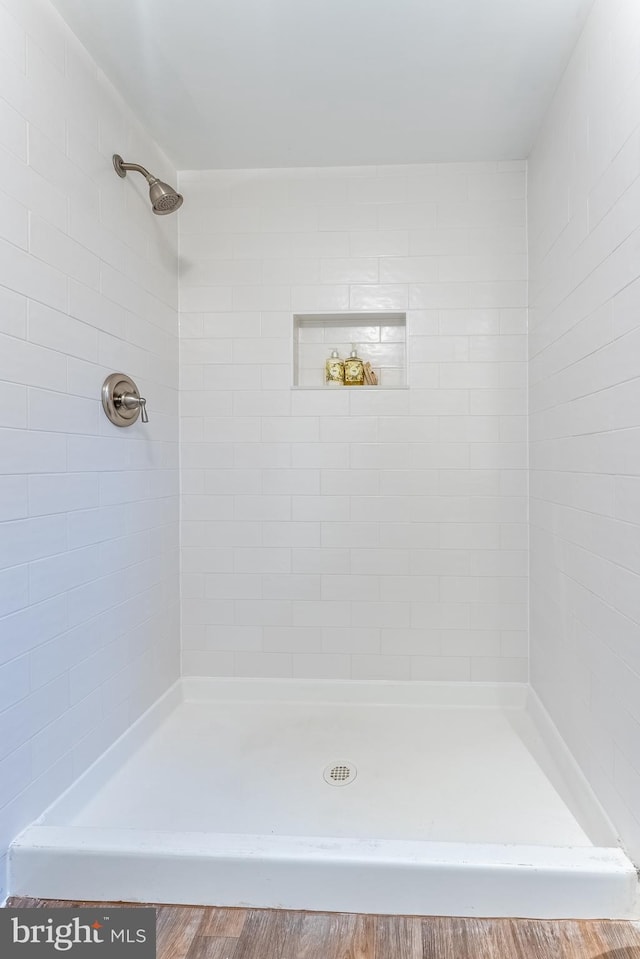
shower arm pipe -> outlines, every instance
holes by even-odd
[[[144,167],[136,163],[125,162],[119,155],[115,155],[113,159],[114,164],[117,174],[122,177],[126,176],[127,171],[140,172],[146,179],[149,184],[156,182],[158,178],[153,175]]]
[[[140,173],[144,175],[148,180],[155,179],[150,173],[147,169],[140,165],[135,163],[127,163],[123,161],[120,165],[123,170],[128,171],[135,171]]]

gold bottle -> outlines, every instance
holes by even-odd
[[[362,360],[357,355],[357,351],[352,344],[352,350],[349,356],[344,362],[344,381],[345,385],[364,385],[364,365]]]
[[[338,351],[334,349],[325,364],[325,383],[332,386],[343,385],[344,383],[345,369],[344,362],[340,359]]]

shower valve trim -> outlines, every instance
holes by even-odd
[[[119,373],[112,373],[105,379],[102,389],[102,403],[105,414],[114,425],[120,427],[132,426],[140,416],[142,423],[148,423],[148,415],[146,409],[146,399],[141,396],[135,382],[125,374]]]

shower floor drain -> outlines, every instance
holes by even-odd
[[[324,769],[323,776],[324,780],[330,785],[335,786],[345,786],[353,782],[357,775],[356,767],[350,762],[341,761],[330,764]]]

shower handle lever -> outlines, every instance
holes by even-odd
[[[146,400],[143,396],[138,396],[132,393],[124,392],[116,400],[116,406],[122,406],[128,410],[140,409],[141,420],[144,424],[149,422],[148,415],[146,409]]]

